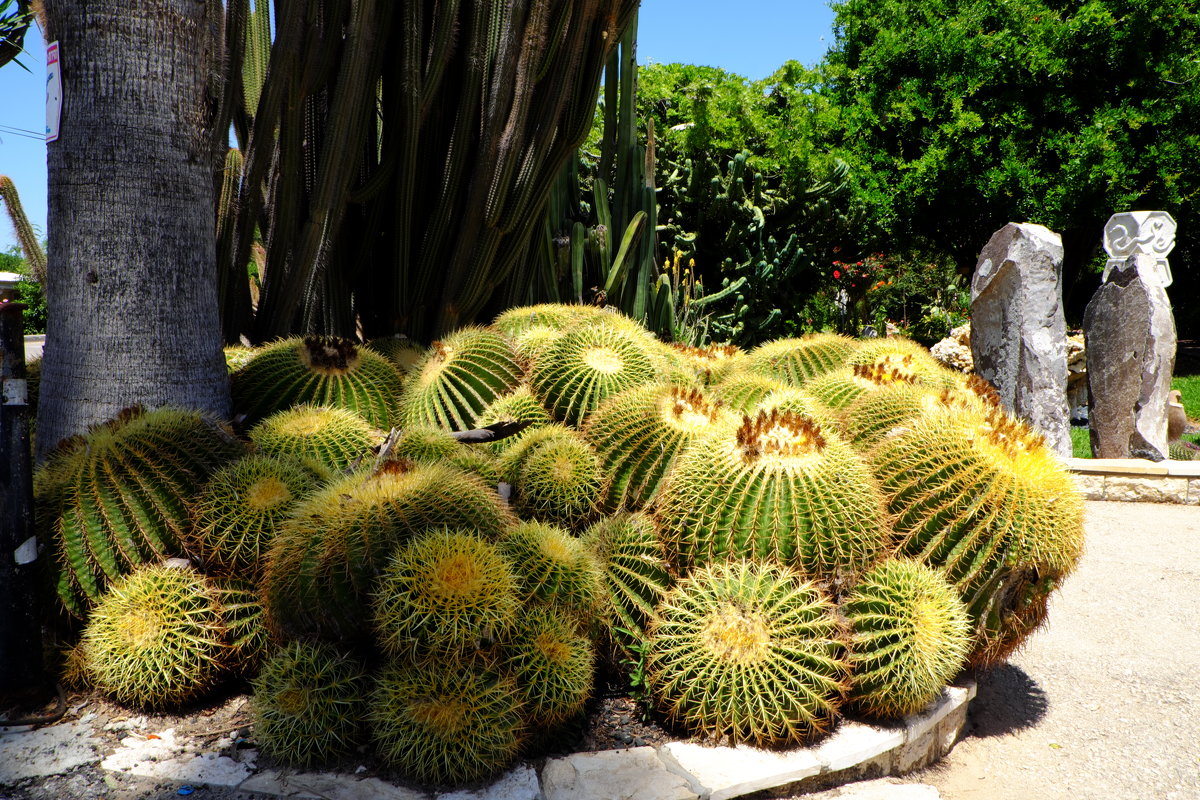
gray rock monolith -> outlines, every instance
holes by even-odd
[[[1060,235],[1041,225],[1010,223],[995,233],[981,252],[971,284],[971,349],[976,373],[996,386],[1004,408],[1043,434],[1049,447],[1063,457],[1072,455],[1066,394],[1068,380],[1066,326],[1062,302],[1061,276],[1063,251]]]
[[[1154,273],[1156,261],[1153,256],[1138,253],[1110,271],[1108,280],[1096,290],[1085,311],[1084,332],[1088,358],[1089,425],[1094,458],[1142,458],[1159,461],[1167,455],[1167,409],[1177,336],[1171,306],[1164,287]]]

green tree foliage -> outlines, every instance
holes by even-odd
[[[676,64],[644,67],[638,97],[640,117],[653,120],[656,137],[656,184],[659,188],[659,232],[666,248],[674,247],[695,260],[708,296],[712,338],[747,344],[797,332],[813,315],[811,306],[832,246],[852,232],[860,215],[845,164],[822,150],[817,133],[831,121],[829,106],[819,94],[819,75],[790,61],[766,81],[753,82],[716,68]]]
[[[1200,9],[1188,0],[934,0],[918,3],[894,0],[844,0],[834,5],[836,42],[827,59],[822,91],[836,110],[837,123],[822,130],[862,182],[864,198],[878,223],[900,241],[926,239],[954,255],[961,269],[968,270],[990,235],[1008,221],[1033,221],[1064,234],[1069,315],[1078,318],[1098,279],[1087,266],[1096,266],[1103,223],[1113,211],[1159,207],[1184,220],[1194,217],[1200,176],[1194,165],[1200,138]],[[1173,257],[1177,297],[1196,293],[1200,232],[1183,225]]]

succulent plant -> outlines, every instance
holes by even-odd
[[[40,536],[54,543],[58,573],[54,580],[61,602],[70,613],[82,617],[103,594],[106,587],[136,567],[182,553],[181,537],[189,524],[187,505],[213,471],[244,454],[244,447],[222,426],[197,412],[168,407],[148,412],[137,407],[55,448],[35,476],[35,505]]]
[[[720,422],[732,422],[734,417],[732,413],[697,390],[668,384],[650,384],[629,389],[608,399],[589,418],[582,432],[596,449],[605,473],[611,480],[605,502],[606,510],[641,510],[652,501],[675,458],[687,443],[709,432]]]
[[[364,344],[367,348],[385,357],[401,375],[408,375],[413,369],[427,354],[427,348],[403,335],[374,338]]]
[[[272,648],[265,621],[263,605],[257,587],[247,580],[220,576],[208,578],[221,605],[225,631],[226,648],[222,663],[225,669],[235,674],[249,676],[256,673],[260,664]]]
[[[499,466],[495,457],[491,452],[475,444],[462,444],[448,430],[425,426],[410,426],[400,432],[391,451],[391,458],[412,460],[417,463],[429,464],[444,461],[464,470],[478,475],[490,484],[495,484],[499,479]]]
[[[811,579],[839,586],[852,582],[892,546],[881,492],[867,464],[834,432],[824,430],[806,416],[778,411],[743,418],[740,425],[727,424],[682,452],[659,495],[655,518],[672,560],[683,568],[732,558],[775,559],[798,570]]]
[[[259,353],[259,349],[240,345],[226,346],[223,351],[228,371],[232,373],[243,367]]]
[[[424,783],[459,784],[483,778],[504,768],[515,758],[526,734],[522,696],[512,678],[473,661],[443,663],[437,659],[409,665],[394,664],[381,671],[370,699],[369,718],[378,755],[384,762],[397,768],[407,777]]]
[[[532,727],[550,726],[563,722],[581,711],[592,690],[595,655],[591,642],[579,633],[577,627],[551,607],[535,605],[526,610],[504,641],[505,664],[513,676],[524,697],[528,721]]]
[[[278,411],[304,403],[348,409],[357,413],[374,426],[385,430],[396,424],[395,401],[400,392],[401,374],[382,356],[348,339],[333,337],[307,337],[285,339],[263,347],[258,355],[231,376],[231,390],[234,412],[245,416],[247,424],[251,425]]]
[[[898,384],[916,384],[916,376],[895,367],[856,364],[852,366],[843,367],[816,377],[805,384],[804,391],[830,409],[842,409],[865,394]]]
[[[578,612],[593,612],[600,600],[601,582],[600,568],[591,552],[581,541],[562,529],[549,524],[530,522],[511,527],[497,543],[516,573],[519,598],[522,603],[541,602]]]
[[[969,388],[957,389],[939,389],[902,382],[887,387],[881,387],[879,391],[865,393],[842,410],[843,429],[848,439],[861,448],[869,448],[885,436],[906,426],[925,414],[948,408],[961,408],[983,413],[998,406]]]
[[[461,329],[434,343],[423,360],[415,364],[406,381],[398,403],[401,426],[425,425],[452,430],[466,430],[474,428],[482,411],[499,397],[511,391],[520,383],[524,369],[511,345],[501,334],[484,328],[471,327]]]
[[[378,443],[379,437],[364,418],[352,411],[341,408],[302,404],[276,412],[252,427],[247,434],[259,453],[302,460],[326,478],[346,470],[369,454],[372,447]]]
[[[320,481],[319,475],[303,463],[288,457],[252,454],[217,470],[205,484],[191,506],[192,525],[185,534],[185,548],[209,574],[225,574],[255,578],[262,572],[261,560],[290,510],[306,495],[315,490]]]
[[[929,350],[919,343],[903,337],[884,337],[857,341],[854,351],[847,357],[846,364],[852,367],[857,365],[877,368],[882,371],[892,372],[904,379],[935,388],[951,388],[960,385],[961,376],[947,369],[933,357]]]
[[[523,433],[528,433],[553,422],[551,416],[532,394],[528,386],[523,384],[507,394],[497,398],[480,413],[477,424],[483,426],[504,422],[523,421],[529,423]],[[516,437],[509,437],[483,446],[491,452],[498,455],[503,452],[516,441]]]
[[[357,639],[365,634],[363,620],[369,619],[368,605],[378,577],[399,545],[430,528],[448,527],[473,529],[492,540],[517,521],[495,491],[478,478],[447,464],[418,465],[392,461],[374,472],[359,472],[328,484],[298,505],[277,535],[268,554],[263,596],[270,630],[284,637],[319,636],[337,639]]]
[[[734,411],[748,414],[753,413],[763,400],[771,394],[786,388],[796,388],[783,381],[768,376],[732,368],[711,390],[711,395],[725,404]]]
[[[788,386],[769,392],[746,413],[750,416],[756,416],[760,412],[768,414],[772,412],[792,412],[812,419],[821,429],[825,430],[841,432],[844,424],[841,415],[824,404],[805,390]]]
[[[1001,411],[948,408],[927,413],[899,431],[883,438],[870,455],[893,515],[899,543],[897,552],[943,570],[964,600],[975,626],[976,646],[972,663],[992,663],[999,653],[1011,652],[1040,620],[1045,599],[1077,563],[1083,546],[1082,501],[1069,473],[1039,435]]]
[[[123,704],[152,709],[175,706],[196,698],[211,687],[220,673],[226,645],[222,603],[213,586],[199,573],[190,568],[169,566],[142,566],[113,584],[93,609],[83,633],[83,651],[88,673],[97,688]]]
[[[654,381],[658,376],[659,357],[653,344],[637,333],[609,324],[594,324],[570,330],[550,344],[531,367],[530,384],[534,394],[556,419],[571,425],[578,425],[607,398],[625,389]]]
[[[598,514],[606,487],[604,471],[594,448],[579,435],[572,431],[570,436],[549,436],[529,447],[522,442],[513,446],[522,448],[523,456],[512,480],[514,508],[519,516],[575,528],[587,524]]]
[[[772,564],[738,561],[697,570],[667,594],[650,629],[646,671],[656,707],[695,735],[765,746],[792,744],[828,730],[845,695],[847,667],[843,636],[831,602],[816,587],[788,569]]]
[[[844,366],[855,349],[855,340],[836,334],[816,333],[797,338],[778,339],[764,343],[745,355],[739,366],[746,371],[770,377],[793,386],[800,387],[814,377]]]
[[[646,628],[656,607],[672,584],[664,548],[658,537],[653,521],[648,515],[640,513],[620,513],[602,519],[587,529],[580,540],[594,555],[601,570],[604,614],[615,639],[625,648],[644,639]]]
[[[511,308],[498,315],[493,322],[494,327],[510,337],[514,337],[534,327],[541,327],[562,331],[593,321],[605,313],[595,306],[576,304],[545,303]]]
[[[430,530],[400,547],[384,569],[374,598],[374,620],[380,643],[393,657],[410,656],[425,652],[453,652],[469,650],[491,641],[512,626],[520,609],[517,592],[518,578],[500,549],[473,531],[442,529]]]
[[[938,696],[944,686],[963,668],[972,645],[970,619],[958,595],[941,572],[911,559],[886,559],[872,568],[842,601],[841,610],[851,629],[850,660],[853,672],[851,699],[868,714],[880,717],[899,717],[920,711]]]
[[[327,643],[291,641],[266,660],[254,682],[253,706],[256,738],[264,750],[283,763],[298,766],[314,766],[327,764],[352,752],[364,739],[367,682],[360,665]]]
[[[674,342],[670,346],[682,363],[692,371],[696,379],[704,386],[711,386],[716,384],[741,362],[744,353],[737,346],[726,344],[715,344],[697,347]]]

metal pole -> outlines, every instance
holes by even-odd
[[[31,700],[42,694],[47,685],[42,656],[41,618],[37,588],[40,548],[33,525],[33,502],[28,397],[24,351],[22,305],[18,303],[0,303],[0,468],[0,627],[0,699],[10,702]]]

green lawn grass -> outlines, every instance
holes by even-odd
[[[1200,419],[1200,373],[1191,375],[1177,375],[1172,379],[1171,388],[1181,391],[1183,405],[1188,416],[1193,419]]]

